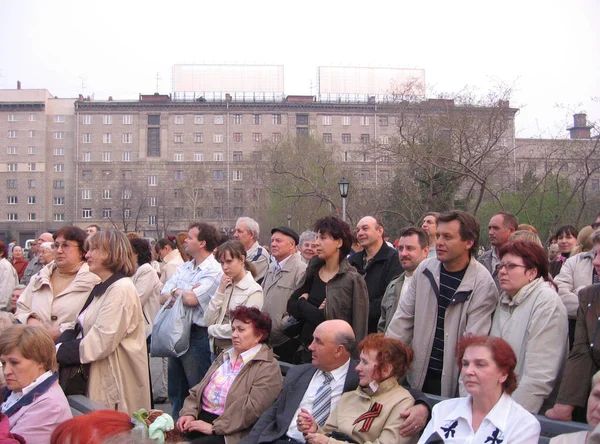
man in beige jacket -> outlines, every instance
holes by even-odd
[[[456,210],[439,215],[436,248],[437,257],[423,261],[416,270],[407,292],[400,302],[386,333],[390,337],[396,338],[411,346],[415,353],[408,379],[410,386],[428,393],[449,397],[457,396],[459,375],[455,352],[457,342],[466,333],[485,335],[490,331],[492,316],[498,300],[498,292],[492,277],[485,267],[474,258],[479,238],[479,224],[473,216],[465,212]]]

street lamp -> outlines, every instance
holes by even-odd
[[[291,214],[288,213],[287,216],[287,223],[289,229],[290,227],[290,222],[292,217]]]
[[[343,178],[338,182],[339,191],[342,198],[342,220],[346,222],[346,199],[348,195],[349,187],[349,182]]]

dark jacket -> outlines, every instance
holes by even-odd
[[[586,407],[589,394],[592,376],[600,369],[600,283],[583,288],[579,293],[579,303],[573,347],[569,355],[557,399],[557,403]]]
[[[381,313],[381,302],[386,289],[389,283],[404,271],[399,261],[397,250],[388,246],[384,241],[379,251],[367,264],[363,269],[363,263],[366,252],[362,251],[354,254],[350,256],[349,261],[365,279],[367,286],[369,298],[369,310],[368,333],[377,333],[377,326]]]
[[[353,328],[357,342],[361,341],[367,334],[367,327],[369,304],[367,288],[364,280],[354,267],[350,265],[345,257],[342,261],[338,272],[326,285],[326,304],[325,309],[321,310],[300,296],[305,293],[309,293],[313,282],[320,269],[326,262],[314,256],[309,263],[304,277],[300,284],[292,293],[288,301],[287,308],[288,313],[297,319],[306,321],[300,338],[306,346],[312,341],[312,333],[318,324],[326,320],[339,319],[347,321]]]

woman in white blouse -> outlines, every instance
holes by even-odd
[[[241,242],[233,239],[222,244],[218,247],[215,255],[223,270],[223,275],[216,293],[211,299],[204,317],[208,330],[211,349],[215,355],[219,355],[223,350],[231,347],[231,325],[228,313],[239,306],[255,307],[261,310],[263,305],[263,289],[254,279],[251,271],[252,267],[246,260],[246,252]]]
[[[513,444],[537,444],[540,433],[540,425],[536,418],[512,399],[510,395],[518,385],[514,371],[516,364],[516,355],[506,341],[499,338],[487,336],[466,336],[459,343],[457,349],[457,359],[462,381],[469,395],[463,398],[456,398],[443,401],[434,406],[431,419],[419,440],[419,444],[436,443],[476,443],[499,444],[503,442]]]

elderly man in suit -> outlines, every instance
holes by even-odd
[[[359,379],[355,368],[358,363],[350,359],[355,345],[354,332],[349,324],[342,320],[329,320],[320,324],[313,333],[313,341],[309,347],[312,354],[312,363],[291,368],[287,374],[282,392],[273,405],[263,413],[248,436],[241,440],[239,444],[275,443],[280,444],[305,442],[304,437],[297,427],[297,418],[302,408],[312,413],[315,418],[327,417],[330,412],[335,409],[343,393],[355,389],[358,385]],[[411,392],[417,403],[405,413],[408,418],[401,429],[401,433],[412,434],[420,433],[427,421],[430,408],[422,393]],[[325,389],[329,396],[317,395],[318,391],[321,395]]]
[[[287,302],[292,292],[299,284],[306,270],[306,266],[301,257],[296,251],[299,239],[298,234],[289,227],[280,227],[271,229],[271,255],[273,259],[262,283],[264,295],[264,303],[263,310],[270,315],[272,322],[272,328],[270,338],[270,343],[275,353],[279,356],[279,360],[292,363],[296,351],[299,345],[296,340],[291,339],[283,333],[283,326],[288,316],[287,311]]]

